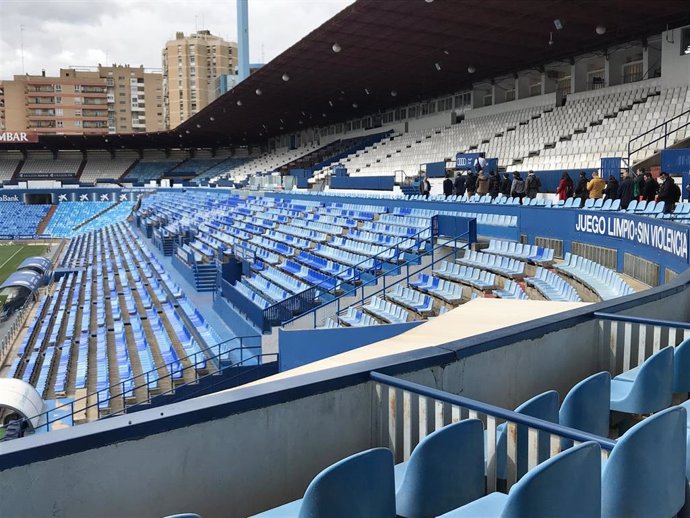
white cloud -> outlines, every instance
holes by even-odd
[[[144,66],[148,68],[161,68],[161,51],[166,41],[173,38],[176,31],[191,32],[198,29],[205,29],[236,42],[236,7],[233,0],[71,0],[2,0],[0,6],[0,80],[23,72],[20,48],[20,33],[24,41],[24,68],[26,73],[37,74],[44,68],[49,75],[56,74],[61,67],[118,63]],[[268,62],[355,0],[249,0],[250,26],[250,62]]]

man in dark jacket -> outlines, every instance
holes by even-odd
[[[496,171],[491,171],[489,175],[489,194],[493,200],[498,196],[500,188],[500,180],[498,175]]]
[[[453,194],[453,182],[450,177],[448,173],[443,183],[443,188],[444,196],[447,198]]]
[[[587,187],[588,180],[584,171],[580,172],[578,181],[575,187],[574,193],[574,197],[581,198],[583,203],[588,198],[589,194]]]
[[[639,197],[644,195],[644,189],[646,178],[649,173],[646,173],[644,169],[642,168],[638,170],[636,175],[633,180],[634,186],[633,192],[635,199],[640,199]]]
[[[465,178],[461,171],[457,171],[454,183],[455,194],[458,196],[463,196],[466,191],[466,185]]]
[[[500,188],[500,193],[506,197],[510,197],[510,193],[511,189],[512,181],[508,173],[504,173],[504,177],[501,181]]]
[[[665,202],[664,213],[671,213],[674,211],[676,203],[680,200],[680,190],[671,176],[667,172],[662,172],[660,176],[663,180],[658,192],[658,200]]]
[[[629,173],[625,172],[623,175],[623,178],[620,184],[618,192],[618,197],[621,199],[620,206],[621,209],[627,209],[630,203],[634,197],[634,185]]]
[[[619,198],[618,197],[619,183],[615,176],[610,175],[608,179],[606,187],[603,193],[606,199],[614,200]]]
[[[466,188],[468,196],[472,196],[475,194],[476,190],[477,175],[473,171],[469,171],[467,175],[466,182]]]
[[[651,173],[645,173],[645,180],[643,186],[642,195],[644,200],[648,202],[654,201],[657,194],[659,190],[659,185],[657,181],[652,177]]]

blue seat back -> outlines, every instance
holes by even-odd
[[[559,412],[559,424],[604,437],[607,437],[609,432],[610,376],[609,372],[600,372],[585,379],[576,384],[569,392],[564,399]],[[571,446],[572,442],[565,440],[561,440],[562,449]]]
[[[554,423],[558,423],[559,415],[559,395],[556,391],[550,390],[534,397],[517,407],[515,412],[541,419]],[[517,425],[517,463],[516,470],[518,479],[527,472],[528,444],[528,431],[526,426]],[[507,431],[505,426],[501,425],[498,429],[496,450],[497,460],[497,477],[503,479],[507,479]],[[538,460],[543,461],[549,457],[549,433],[539,433]]]
[[[484,478],[483,431],[482,422],[477,419],[468,419],[442,428],[434,432],[421,441],[412,453],[396,496],[397,514],[409,518],[435,517],[462,506],[483,496],[485,484]]]
[[[686,393],[690,392],[690,338],[687,338],[675,347],[674,353],[673,370],[673,393]]]
[[[650,409],[640,411],[650,413],[670,406],[672,398],[673,374],[674,348],[666,347],[648,358],[642,365],[635,381],[629,397],[632,401],[637,401],[636,406],[641,409]]]
[[[646,518],[652,516],[659,517],[676,515],[685,502],[686,470],[686,410],[681,407],[674,407],[658,413],[640,422],[625,433],[618,441],[605,464],[602,474],[602,518]]]
[[[598,518],[601,513],[601,451],[599,445],[594,442],[586,442],[559,454],[539,465],[524,476],[511,490],[500,518],[556,518]]]
[[[373,517],[392,518],[396,516],[393,457],[391,451],[385,448],[376,448],[353,455],[334,464],[317,475],[306,490],[299,514],[299,518],[368,518]]]

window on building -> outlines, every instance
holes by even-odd
[[[56,97],[55,99],[55,103],[57,104],[61,104],[62,102],[62,98],[60,97]]]
[[[74,115],[77,117],[81,117],[82,115],[82,111],[80,110],[75,110]]]
[[[55,115],[58,116],[63,116],[63,109],[61,108],[59,108],[55,110]]]
[[[82,122],[78,120],[76,121],[74,121],[75,128],[76,127],[80,127],[82,126]]]
[[[690,27],[686,27],[681,30],[681,40],[680,51],[681,55],[690,55]]]
[[[57,92],[61,92],[62,90],[62,85],[58,84],[55,84],[54,87],[54,91]]]
[[[57,121],[56,122],[56,126],[59,128],[63,128],[64,123],[62,122],[64,121],[59,120]]]

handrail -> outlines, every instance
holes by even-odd
[[[603,450],[611,451],[616,446],[616,441],[564,426],[475,400],[436,389],[383,374],[372,370],[369,375],[371,380],[423,396],[431,398],[496,417],[500,419],[546,432],[574,441],[581,442],[593,441],[599,444]]]
[[[300,296],[302,296],[308,292],[314,290],[318,290],[329,291],[329,289],[322,287],[327,283],[331,282],[335,280],[337,284],[340,280],[337,276],[329,276],[328,278],[299,292],[284,300],[266,308],[262,311],[266,314],[274,309],[287,306],[296,301],[301,300]],[[370,261],[376,262],[376,258],[393,250],[400,253],[399,245],[404,241],[410,239],[415,239],[422,234],[427,232],[431,233],[431,225],[410,236],[394,236],[400,239],[396,244],[386,248],[378,253],[352,266],[346,266],[349,268],[365,271],[370,270],[365,268],[360,268],[360,266]],[[290,322],[295,319],[291,319],[285,322]],[[304,315],[304,314],[298,316],[300,317]]]
[[[101,402],[123,398],[123,408],[127,406],[125,400],[128,393],[134,394],[135,389],[147,388],[146,400],[151,401],[151,378],[158,385],[159,381],[169,378],[174,391],[175,386],[173,376],[178,372],[182,373],[186,370],[192,368],[195,375],[195,382],[209,375],[214,375],[215,371],[199,377],[196,367],[212,360],[218,360],[217,370],[222,372],[223,368],[220,359],[234,351],[243,351],[252,347],[243,346],[243,339],[260,338],[260,335],[245,335],[231,338],[211,346],[200,348],[199,352],[180,358],[176,361],[167,363],[161,366],[87,394],[68,403],[63,404],[52,409],[32,416],[21,419],[21,421],[30,421],[39,417],[39,426],[46,426],[67,416],[62,416],[56,419],[48,420],[48,414],[63,409],[71,408],[67,415],[75,415],[75,405],[80,402],[85,401],[87,405],[80,412],[94,406],[99,407]],[[221,350],[222,346],[234,340],[240,340],[240,346],[227,350]],[[121,393],[106,398],[102,397],[102,393],[110,394],[119,385]],[[243,363],[246,360],[241,353],[241,362],[231,363],[225,368]],[[127,392],[124,388],[127,383],[132,383],[133,387]],[[203,353],[210,353],[212,348],[216,348],[218,352],[214,355],[208,355]],[[163,376],[158,376],[158,371],[163,369],[168,373]],[[97,403],[89,405],[88,398],[95,398]],[[142,378],[146,379],[144,383],[137,385],[135,381]],[[191,364],[187,367],[182,365],[183,359]],[[0,430],[4,429],[5,425],[0,425]],[[46,418],[45,422],[41,421],[42,416]],[[179,368],[175,368],[175,364],[179,364]],[[200,353],[202,358],[198,359]]]
[[[385,276],[383,276],[384,281],[382,288],[343,308],[340,308],[340,299],[351,294],[357,290],[355,289],[343,294],[337,299],[338,303],[338,307],[336,314],[358,304],[362,304],[374,296],[386,291],[393,286],[408,280],[410,276],[409,271],[405,277],[390,284],[386,285],[385,280]],[[408,267],[417,264],[417,260],[428,255],[433,255],[434,251],[446,246],[452,241],[456,243],[463,237],[469,235],[469,231],[452,238],[449,238],[442,243],[435,246],[430,250],[424,252],[417,257],[403,262],[396,266],[399,268]],[[315,315],[318,310],[331,304],[335,301],[328,301],[317,306],[304,313],[282,323],[282,325],[287,325],[298,319],[303,318],[311,312]],[[414,273],[420,273],[422,270],[432,266],[438,262],[456,253],[456,251],[452,251],[441,257],[432,260],[430,264]],[[365,286],[378,284],[378,279],[374,284],[373,280],[368,283],[361,286],[362,294]]]
[[[653,325],[663,327],[672,327],[690,330],[690,323],[684,322],[663,320],[616,314],[604,312],[593,312],[594,317],[606,320],[622,322],[635,323],[645,325]]]
[[[628,161],[629,167],[632,163],[631,158],[633,154],[638,152],[663,139],[665,149],[667,146],[667,139],[669,135],[677,131],[690,125],[690,120],[681,126],[679,126],[669,132],[666,126],[673,121],[687,115],[690,115],[690,109],[689,109],[661,123],[647,131],[629,140],[628,145]],[[631,150],[632,143],[651,133],[662,127],[664,128],[664,136],[651,141],[632,151]]]

